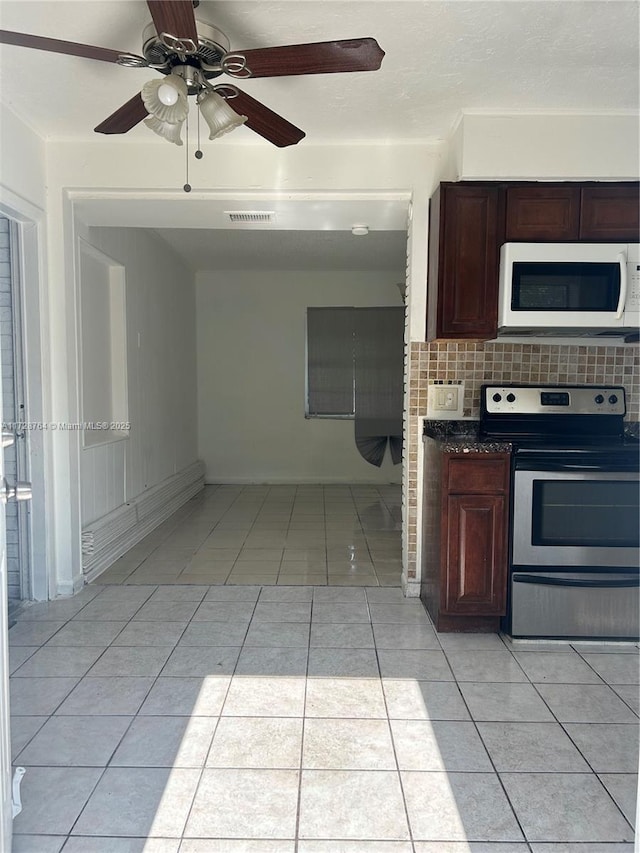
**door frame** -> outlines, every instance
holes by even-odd
[[[27,584],[31,598],[40,601],[47,600],[55,595],[54,581],[51,560],[54,538],[54,510],[50,486],[53,479],[52,456],[52,432],[44,427],[51,421],[49,399],[50,378],[45,367],[50,363],[48,339],[48,302],[46,290],[46,261],[45,212],[0,185],[0,214],[12,221],[18,233],[16,266],[19,272],[20,326],[23,354],[22,370],[24,386],[24,400],[27,419],[32,428],[27,431],[27,468],[23,476],[32,483],[33,498],[28,518],[30,553]]]

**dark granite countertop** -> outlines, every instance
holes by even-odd
[[[452,453],[484,453],[497,452],[510,453],[513,445],[507,441],[499,441],[480,438],[479,433],[479,422],[470,420],[432,420],[426,419],[424,423],[423,435],[438,441],[441,452]]]
[[[426,419],[424,423],[423,436],[428,437],[437,441],[442,452],[458,453],[485,452],[503,452],[510,453],[512,449],[512,443],[508,441],[498,441],[479,437],[479,422],[471,420],[436,420]],[[640,423],[631,421],[624,424],[624,435],[627,442],[640,441]]]

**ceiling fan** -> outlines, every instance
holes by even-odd
[[[224,74],[236,79],[378,70],[385,54],[373,37],[233,51],[225,34],[213,25],[196,19],[194,11],[200,0],[146,0],[153,21],[144,29],[142,56],[101,47],[22,33],[0,30],[0,43],[54,52],[118,64],[127,67],[148,67],[166,76],[148,82],[142,90],[97,126],[95,132],[107,134],[124,134],[143,120],[151,129],[170,141],[181,145],[180,130],[188,112],[188,96],[195,96],[201,113],[211,129],[210,138],[215,138],[243,123],[253,131],[280,148],[296,144],[305,136],[304,132],[257,100],[228,83],[214,84],[210,82]]]

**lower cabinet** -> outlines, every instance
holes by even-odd
[[[484,615],[503,615],[505,606],[506,576],[505,520],[506,504],[504,495],[485,494],[449,495],[443,521],[446,526],[442,612],[449,614]]]
[[[431,480],[431,490],[425,488],[423,542],[423,565],[422,598],[439,631],[498,631],[500,617],[506,610],[509,454],[476,452],[466,453],[429,453],[425,446],[425,477]],[[438,476],[437,486],[432,480],[433,475]],[[434,464],[429,470],[429,457]]]

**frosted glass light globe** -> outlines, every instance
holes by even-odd
[[[179,96],[178,90],[173,86],[164,82],[158,87],[157,94],[158,99],[164,104],[168,106],[172,106],[177,103]]]

